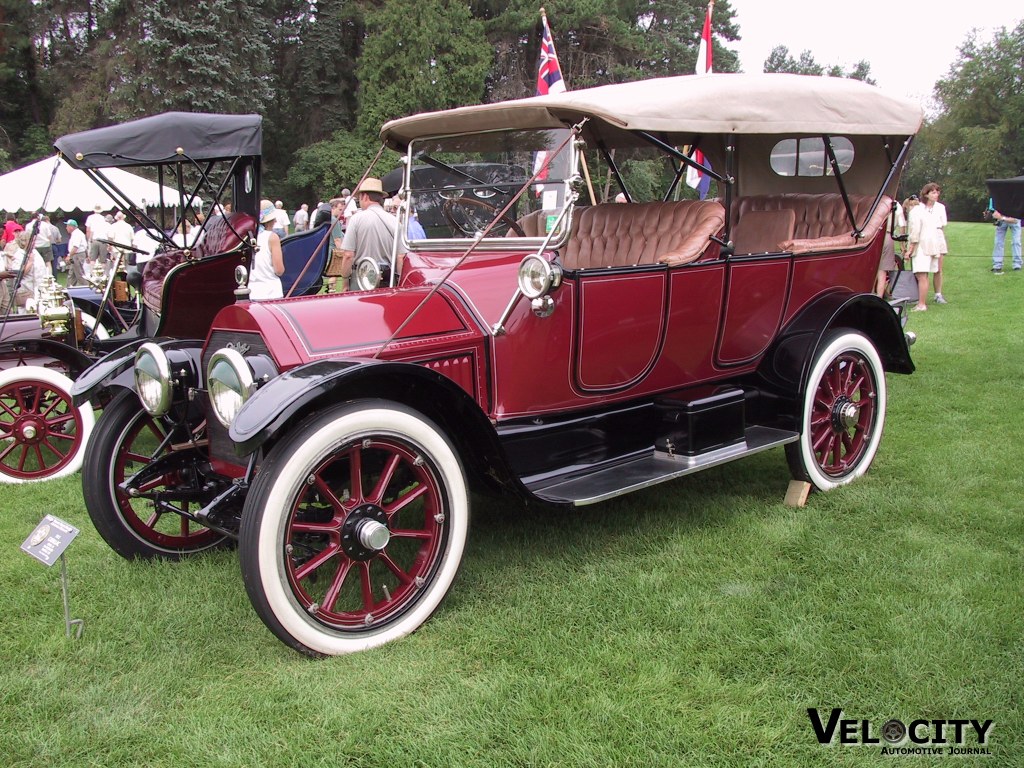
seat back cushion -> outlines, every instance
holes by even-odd
[[[573,231],[562,258],[567,269],[581,269],[656,264],[680,265],[696,260],[710,243],[709,237],[721,231],[725,218],[724,208],[716,201],[681,201],[672,203],[605,204],[579,209],[573,224]]]
[[[793,238],[795,223],[795,211],[791,209],[781,209],[777,210],[750,210],[735,225],[732,233],[733,249],[735,254],[747,254],[777,252],[780,244]]]

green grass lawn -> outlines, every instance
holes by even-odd
[[[802,510],[782,505],[789,477],[783,452],[777,450],[572,514],[524,511],[511,501],[476,500],[474,527],[460,577],[439,613],[415,635],[374,652],[316,661],[303,658],[272,637],[249,606],[233,550],[179,564],[125,562],[101,542],[84,511],[78,477],[36,486],[3,487],[0,566],[0,764],[5,766],[82,765],[208,766],[813,766],[1022,765],[1023,606],[1021,585],[1024,497],[1020,383],[1024,350],[1024,274],[990,275],[991,225],[951,224],[944,294],[951,303],[911,315],[917,373],[890,377],[886,434],[871,472],[852,486],[812,498]],[[871,721],[875,739],[888,719],[993,719],[988,757],[882,756],[880,746],[818,745],[807,708]],[[86,620],[82,639],[65,639],[59,575],[19,552],[18,546],[47,512],[83,529],[68,554],[72,615]]]

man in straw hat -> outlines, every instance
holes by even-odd
[[[347,226],[341,246],[342,263],[341,275],[345,280],[350,277],[355,259],[367,256],[380,260],[390,261],[393,244],[397,229],[397,218],[385,212],[381,204],[385,197],[381,181],[377,178],[366,178],[356,189],[354,194],[360,209],[351,219]],[[399,252],[399,273],[404,252]]]

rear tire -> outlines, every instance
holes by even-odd
[[[432,615],[450,589],[459,568],[469,528],[469,499],[463,467],[447,438],[431,421],[402,405],[380,400],[365,400],[334,407],[298,425],[269,454],[248,495],[242,517],[239,548],[243,578],[253,606],[269,629],[288,646],[312,656],[345,654],[379,646],[414,632]]]
[[[787,458],[794,478],[810,482],[818,490],[829,490],[848,483],[864,474],[872,463],[882,437],[886,408],[886,385],[882,363],[873,343],[861,333],[850,329],[838,329],[824,335],[806,381],[800,416],[801,434],[799,440],[786,446]]]

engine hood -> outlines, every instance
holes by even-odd
[[[429,285],[412,288],[389,289],[262,302],[244,302],[227,307],[217,315],[211,328],[211,335],[217,332],[257,332],[263,337],[271,354],[283,369],[328,357],[373,355],[387,343],[382,359],[394,359],[415,356],[419,350],[428,350],[435,341],[462,337],[478,338],[484,334],[463,302],[447,287],[430,295]]]

